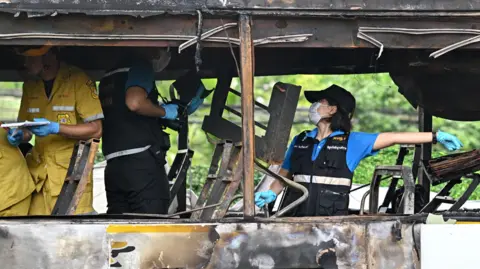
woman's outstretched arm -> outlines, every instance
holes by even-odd
[[[431,143],[437,141],[450,151],[459,149],[464,146],[459,139],[453,135],[440,131],[436,132],[388,132],[379,134],[373,147],[374,150],[378,150],[398,144],[418,144]]]

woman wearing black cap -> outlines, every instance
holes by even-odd
[[[307,200],[296,208],[291,214],[298,217],[303,216],[321,216],[344,215],[348,214],[349,195],[354,171],[362,159],[377,154],[379,150],[396,144],[440,143],[449,150],[456,150],[462,147],[461,142],[453,135],[443,132],[405,132],[373,133],[351,132],[351,121],[355,108],[355,99],[350,92],[334,84],[323,91],[305,91],[305,98],[312,103],[309,112],[309,121],[317,127],[310,131],[305,131],[294,137],[287,151],[280,174],[293,180],[309,188],[309,196]],[[255,193],[255,202],[257,206],[262,207],[266,204],[273,202],[284,187],[280,181],[274,181],[268,191],[259,192]],[[289,204],[301,196],[301,192],[288,188],[283,205]]]

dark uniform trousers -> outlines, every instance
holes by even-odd
[[[115,158],[108,161],[108,164],[105,170],[105,182],[108,204],[108,209],[107,214],[136,213],[159,214],[167,214],[169,203],[169,186],[165,169],[159,160],[152,154],[150,149],[139,153]]]

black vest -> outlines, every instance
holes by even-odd
[[[108,71],[102,79],[99,86],[99,96],[104,114],[103,125],[102,150],[104,155],[106,155],[120,151],[144,147],[150,145],[156,149],[160,148],[166,152],[170,146],[168,134],[165,133],[159,119],[152,117],[143,116],[133,112],[128,108],[125,102],[126,91],[125,86],[128,78],[129,62],[124,62],[117,67]],[[153,103],[158,105],[158,92],[155,86],[155,81],[151,81],[154,87],[147,97]]]
[[[293,176],[295,181],[306,187],[309,191],[309,196],[307,200],[296,208],[291,211],[290,216],[321,216],[344,215],[348,214],[349,195],[353,174],[348,168],[346,160],[346,155],[348,148],[348,134],[334,136],[327,139],[316,160],[312,161],[311,158],[313,150],[319,142],[317,139],[306,137],[306,131],[297,136],[296,142],[290,159],[291,165],[290,172]],[[301,196],[301,192],[289,187],[286,191],[285,198],[282,204],[287,205],[293,202]]]

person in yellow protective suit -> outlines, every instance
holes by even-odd
[[[17,130],[16,134],[10,131],[8,137],[10,144],[14,145],[30,140],[35,134],[35,144],[32,150],[26,157],[28,166],[36,186],[36,191],[33,195],[29,215],[40,215],[51,214],[62,188],[67,172],[75,143],[79,140],[86,140],[92,138],[100,138],[102,134],[102,128],[101,121],[103,114],[95,83],[80,69],[60,61],[57,57],[57,49],[47,46],[29,47],[17,49],[17,53],[24,57],[26,70],[37,79],[26,81],[23,85],[23,94],[18,119],[20,121],[31,121],[46,122],[46,125]],[[93,201],[93,194],[92,173],[91,173],[84,193],[76,210],[76,214],[89,214],[94,212],[92,205]]]
[[[35,189],[35,185],[29,172],[26,161],[19,148],[10,145],[7,139],[7,131],[0,127],[0,171],[2,171],[2,175],[0,177],[0,191],[3,195],[0,195],[0,216],[24,216],[28,214],[30,206],[32,193]]]

